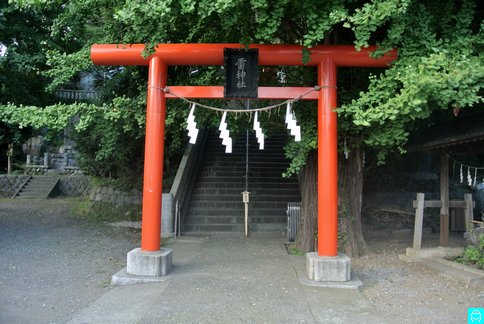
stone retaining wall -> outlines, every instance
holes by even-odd
[[[6,197],[11,196],[19,189],[22,184],[29,176],[27,175],[7,175],[3,174],[5,175],[0,175],[0,196],[2,196]]]
[[[95,203],[95,205],[105,205],[111,208],[123,208],[123,206],[136,206],[135,209],[141,209],[142,197],[142,193],[137,190],[132,190],[128,192],[123,191],[107,186],[93,187],[88,176],[79,175],[74,176],[59,176],[60,180],[57,189],[57,194],[64,196],[82,196],[89,197],[89,200]],[[0,197],[11,197],[19,188],[30,175],[0,175]],[[173,198],[172,194],[163,194],[162,200],[163,220],[163,235],[167,235],[173,233],[173,217],[174,213]]]
[[[116,205],[135,204],[137,205],[141,204],[141,192],[136,190],[128,192],[121,191],[108,186],[94,187],[91,183],[89,177],[82,175],[77,175],[73,176],[59,176],[60,180],[56,190],[58,195],[71,197],[82,196],[89,197],[90,201],[97,202],[113,203]],[[13,195],[14,192],[17,191],[22,184],[30,175],[0,175],[0,195],[7,197]]]
[[[140,191],[134,190],[129,191],[131,192],[126,192],[118,190],[112,187],[106,186],[102,186],[93,188],[90,194],[89,199],[94,202],[112,203],[116,205],[126,205],[133,204],[140,205],[142,196]]]
[[[70,176],[66,177],[61,177],[58,186],[58,190],[61,195],[70,196],[89,196],[92,190],[92,186],[90,182],[89,177],[85,176]]]

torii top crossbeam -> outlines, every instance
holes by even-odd
[[[155,52],[145,59],[142,55],[146,45],[140,44],[123,45],[111,44],[94,44],[91,50],[91,58],[95,65],[148,65],[151,58],[158,57],[167,65],[223,65],[224,59],[223,52],[224,48],[241,48],[241,44],[158,44],[155,48]],[[390,51],[384,56],[374,60],[369,54],[377,49],[373,46],[357,51],[350,45],[320,45],[310,49],[310,61],[305,65],[317,66],[323,58],[330,58],[337,66],[346,67],[387,67],[396,57],[396,51]],[[270,45],[258,44],[247,47],[259,50],[259,66],[301,66],[303,57],[303,47],[298,45]]]
[[[92,61],[98,65],[149,65],[147,106],[143,197],[142,230],[141,249],[145,251],[158,251],[160,247],[161,204],[163,167],[164,131],[167,94],[160,89],[166,87],[168,65],[224,65],[224,48],[242,48],[241,44],[160,44],[155,47],[153,54],[146,58],[142,56],[146,46],[142,44],[121,45],[111,44],[97,44],[92,46],[91,53]],[[338,231],[337,136],[336,97],[336,70],[337,66],[352,67],[387,67],[396,57],[396,51],[392,51],[377,59],[369,56],[376,48],[372,46],[358,51],[351,45],[331,46],[321,45],[309,49],[311,58],[306,65],[318,67],[318,85],[320,89],[316,95],[306,99],[318,100],[318,252],[319,256],[336,256]],[[250,45],[249,48],[259,48],[259,66],[303,66],[303,47],[296,45]],[[177,92],[191,98],[223,98],[223,91],[218,87],[191,87],[176,86]],[[258,98],[291,99],[304,92],[307,88],[266,87]]]

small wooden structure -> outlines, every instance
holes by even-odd
[[[417,193],[417,200],[413,201],[413,207],[416,208],[415,217],[413,248],[416,249],[421,249],[421,244],[423,223],[424,209],[427,208],[441,208],[440,231],[440,247],[449,247],[449,208],[464,208],[466,231],[471,230],[471,223],[473,219],[473,208],[475,207],[475,203],[472,199],[472,194],[464,194],[464,200],[448,200],[448,190],[447,192],[447,200],[425,200],[425,193]]]
[[[469,118],[460,118],[444,125],[438,125],[427,130],[427,136],[423,135],[426,140],[414,145],[410,146],[409,151],[440,151],[440,200],[425,201],[425,197],[423,193],[417,193],[417,201],[413,201],[413,207],[416,208],[415,221],[414,241],[413,245],[414,249],[421,249],[422,228],[423,214],[424,208],[440,208],[440,247],[449,247],[449,208],[464,208],[466,232],[470,230],[473,219],[473,210],[475,203],[472,199],[472,194],[464,194],[464,200],[449,200],[449,154],[460,154],[464,153],[469,154],[484,153],[484,146],[482,145],[484,141],[484,115],[480,115]]]

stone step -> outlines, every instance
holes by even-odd
[[[211,232],[240,232],[244,231],[244,224],[240,223],[241,224],[183,224],[183,231],[190,232],[206,232],[204,233]]]
[[[211,233],[212,232],[244,232],[244,224],[242,223],[240,224],[184,224],[183,229],[184,233],[187,232]],[[284,233],[287,229],[286,224],[268,223],[260,223],[256,224],[249,224],[249,232],[279,232]]]
[[[26,189],[22,190],[16,195],[21,196],[32,195],[41,196],[45,196],[47,191],[50,191],[50,189],[42,190],[37,190]]]
[[[24,188],[28,188],[33,189],[35,190],[48,188],[52,186],[56,182],[52,183],[40,183],[42,184],[36,183],[32,183],[28,182],[24,187]]]
[[[190,207],[189,211],[192,217],[236,217],[244,215],[244,211],[245,207],[239,208],[238,209],[232,208],[200,208]],[[249,217],[282,217],[287,218],[286,213],[286,209],[278,208],[269,209],[265,208],[260,208],[256,209],[252,208],[249,203]]]
[[[227,154],[216,132],[212,132],[207,139],[204,154],[190,200],[190,204],[182,228],[183,232],[194,233],[212,233],[243,232],[244,208],[241,193],[246,187],[246,157],[247,151],[245,134],[234,140],[233,153]],[[288,140],[287,135],[265,139],[265,150],[260,150],[252,132],[249,137],[248,184],[251,193],[249,207],[249,221],[251,225],[251,231],[268,232],[280,234],[286,231],[287,216],[286,211],[288,202],[300,201],[299,189],[297,177],[287,178],[282,177],[289,164],[283,149]]]
[[[222,178],[220,177],[233,178],[246,178],[245,170],[232,170],[234,171],[226,170],[217,170],[215,171],[201,171],[199,175],[203,178],[208,177]],[[274,178],[287,179],[282,177],[282,171],[277,171],[273,172],[267,171],[257,171],[251,170],[248,174],[249,181],[256,182],[269,178],[276,179]]]
[[[50,188],[54,183],[40,183],[42,184],[36,183],[29,183],[23,188],[28,189],[26,188],[33,190],[42,190]]]
[[[35,194],[25,195],[19,194],[14,198],[31,199],[44,199],[46,198],[44,194],[34,195]]]
[[[226,153],[225,150],[221,151],[215,151],[209,150],[205,151],[208,155],[203,158],[203,161],[221,160],[222,161],[236,161],[245,163],[246,159],[246,150],[235,150],[233,149],[232,153]],[[276,162],[280,161],[288,163],[289,161],[283,152],[275,153],[249,152],[249,163],[257,162],[261,162],[267,160]]]
[[[286,202],[299,201],[299,195],[268,194],[264,193],[266,194],[250,195],[250,202],[262,202],[260,203],[269,202]],[[194,202],[200,201],[207,202],[217,201],[218,202],[242,202],[242,195],[238,194],[236,195],[218,195],[196,194],[192,194],[191,200]]]
[[[245,166],[246,158],[245,154],[241,154],[237,155],[233,153],[220,153],[220,154],[212,152],[205,152],[211,155],[202,160],[202,165],[209,164],[215,162],[222,162],[239,163]],[[286,165],[289,165],[289,162],[285,156],[276,156],[273,155],[269,156],[249,156],[249,165],[261,163],[286,163]]]
[[[203,178],[208,177],[231,177],[236,178],[241,177],[245,177],[245,170],[218,170],[216,171],[211,171],[209,172],[205,171],[201,171],[199,176]]]
[[[190,207],[199,208],[214,208],[212,209],[221,208],[243,208],[243,204],[241,200],[236,201],[226,201],[222,202],[218,201],[213,201],[209,202],[205,201],[193,201],[190,205]],[[262,209],[274,209],[287,210],[287,202],[283,201],[284,202],[263,202],[251,201],[249,204],[249,208],[257,209],[261,208]],[[290,201],[296,201],[295,199]]]
[[[55,186],[58,181],[58,177],[46,176],[33,176],[16,194],[15,198],[48,198]]]
[[[185,223],[185,225],[211,224],[241,224],[245,221],[243,216],[237,216],[239,217],[233,216],[229,217],[217,216],[219,217],[212,216],[214,217],[210,216],[203,217],[195,216],[196,217],[191,217],[189,222]]]
[[[201,179],[197,182],[203,183],[207,182],[234,183],[243,183],[245,187],[245,176],[241,177],[217,176],[208,176]],[[279,184],[284,185],[288,183],[297,183],[297,178],[270,177],[266,177],[262,178],[253,177],[255,178],[249,179],[251,183],[266,183]]]
[[[237,158],[245,158],[247,154],[246,148],[236,148],[232,147],[232,152],[227,154],[225,146],[219,149],[215,149],[209,148],[204,151],[221,157],[232,158],[236,159]],[[279,150],[271,149],[266,149],[260,150],[255,148],[253,149],[249,149],[249,158],[257,158],[266,157],[270,158],[274,157],[281,158],[287,160],[283,151]]]
[[[206,146],[205,152],[215,153],[219,154],[223,156],[235,156],[240,155],[245,156],[247,153],[247,148],[244,146],[232,146],[232,152],[227,154],[225,146],[215,147]],[[249,156],[285,156],[285,152],[281,149],[277,148],[273,148],[264,146],[264,149],[259,149],[259,146],[253,146],[249,148]]]
[[[230,161],[210,160],[205,162],[201,168],[201,170],[206,170],[237,169],[241,168],[245,170],[246,164],[244,161]],[[251,169],[270,170],[279,169],[283,170],[287,169],[287,163],[282,162],[278,161],[274,162],[269,162],[265,160],[259,162],[249,161],[249,170]]]
[[[224,238],[229,237],[231,238],[238,237],[242,238],[245,237],[245,231],[239,231],[236,232],[232,231],[206,231],[208,232],[200,231],[184,231],[181,237],[207,237]],[[265,231],[264,232],[258,231],[249,231],[249,237],[268,238],[285,238],[287,234],[285,231],[271,231],[273,232]]]
[[[266,195],[270,193],[276,193],[284,196],[288,195],[293,196],[299,196],[299,190],[295,188],[282,187],[278,186],[271,186],[266,188],[262,188],[258,187],[257,189],[253,188],[248,188],[251,197],[257,195]],[[199,195],[232,195],[241,196],[242,191],[245,191],[245,188],[228,188],[214,187],[212,188],[194,188],[192,194],[196,196]]]
[[[215,182],[199,182],[195,185],[194,190],[201,189],[207,189],[211,190],[219,188],[222,189],[235,189],[241,192],[245,190],[245,181],[238,182],[222,183],[214,181]],[[299,192],[299,185],[297,181],[293,181],[282,184],[275,184],[270,182],[268,183],[257,183],[257,189],[270,189],[279,188],[282,186],[286,189],[290,190],[294,190],[295,192]],[[251,188],[250,186],[249,191],[256,190]],[[248,183],[251,185],[251,182]]]
[[[442,258],[425,258],[423,259],[417,259],[417,263],[418,262],[436,271],[454,279],[461,282],[466,288],[471,288],[480,289],[484,289],[484,271],[476,269],[463,265],[457,263],[452,261],[446,260]]]
[[[199,224],[239,224],[244,223],[244,215],[236,217],[210,216],[200,217],[198,216],[190,218],[190,222],[184,224],[192,224],[190,225]],[[249,216],[249,223],[275,223],[279,224],[284,223],[285,225],[287,221],[287,217],[275,217],[277,216],[269,217],[265,217]]]
[[[46,177],[32,177],[29,181],[29,183],[36,184],[40,184],[53,183],[57,181],[57,178],[52,177],[48,176],[44,176]]]
[[[254,223],[249,225],[250,232],[277,232],[286,233],[287,231],[287,223],[285,222],[283,223]]]
[[[207,171],[230,170],[237,170],[241,169],[245,171],[246,167],[246,162],[225,162],[221,163],[216,161],[213,163],[205,163],[199,171]],[[259,163],[249,163],[248,167],[249,170],[270,171],[272,172],[277,171],[281,171],[281,173],[287,170],[287,163],[279,163],[281,162],[276,163],[268,162],[264,161]]]

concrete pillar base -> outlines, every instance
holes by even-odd
[[[320,256],[315,252],[306,253],[306,272],[309,279],[314,281],[329,282],[343,282],[350,281],[351,277],[351,272],[350,259],[347,255],[340,253],[334,257],[328,257]]]
[[[166,248],[159,251],[152,252],[142,251],[141,248],[137,248],[127,253],[127,267],[126,272],[130,275],[147,276],[158,277],[167,275],[172,270],[172,250]]]

